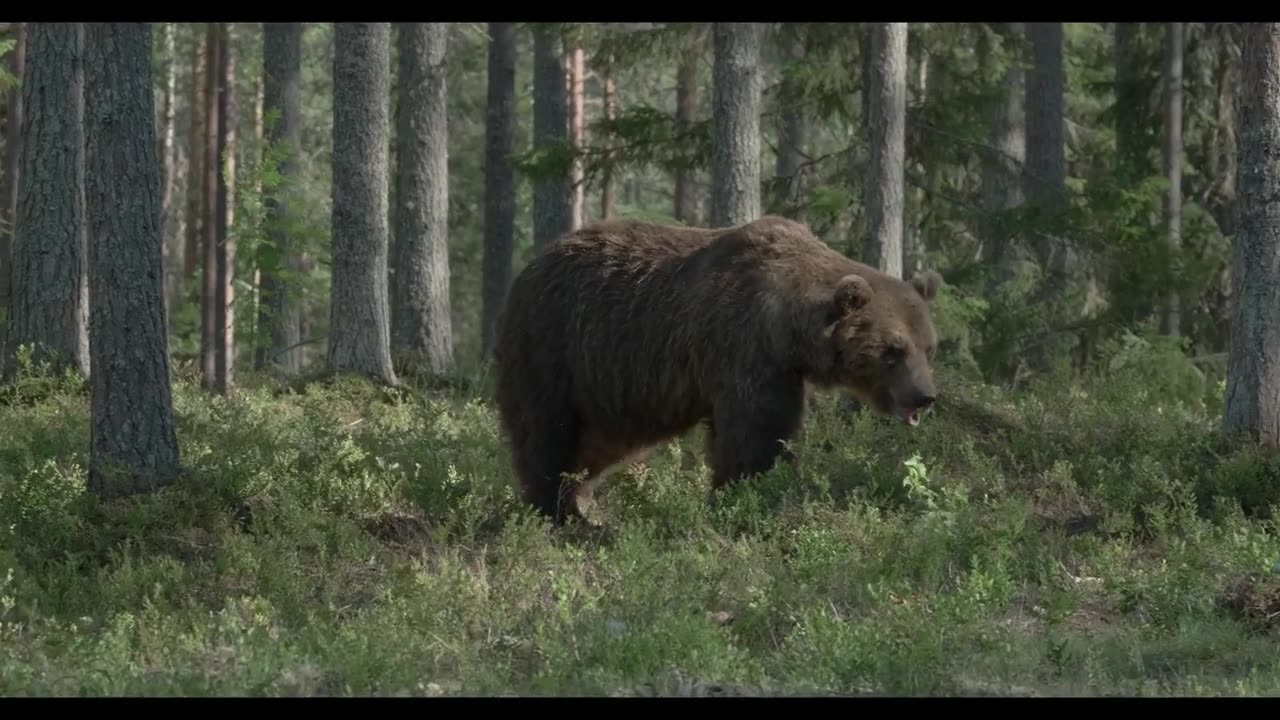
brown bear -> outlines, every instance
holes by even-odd
[[[566,234],[530,263],[513,282],[496,330],[497,403],[524,499],[558,524],[582,515],[579,504],[590,501],[593,485],[606,471],[692,429],[699,421],[707,424],[714,489],[770,468],[801,425],[810,387],[842,388],[879,415],[894,416],[914,427],[936,396],[931,366],[938,340],[928,310],[942,280],[934,271],[903,281],[836,253],[799,222],[768,216],[737,227],[707,229],[665,226],[632,220],[603,221]]]

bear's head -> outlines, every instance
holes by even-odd
[[[882,416],[893,416],[913,427],[919,423],[921,415],[935,400],[936,390],[931,366],[938,340],[928,309],[942,282],[937,272],[929,271],[915,276],[909,281],[900,281],[887,276],[876,276],[873,281],[859,274],[848,274],[837,282],[828,309],[826,332],[830,342],[832,382],[845,388],[863,404]]]

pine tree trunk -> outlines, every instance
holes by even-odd
[[[738,225],[757,219],[761,214],[760,110],[761,106],[760,53],[761,27],[752,23],[716,23],[713,32],[714,61],[713,96],[714,136],[713,140],[710,224],[719,227]]]
[[[867,82],[869,102],[868,130],[869,166],[865,188],[865,201],[867,220],[863,261],[895,277],[902,278],[902,253],[904,210],[905,112],[907,70],[907,25],[903,23],[873,24],[870,30],[870,75]]]
[[[699,54],[697,48],[690,48],[683,51],[677,71],[676,110],[677,131],[681,133],[689,133],[697,119],[697,66]],[[681,167],[675,171],[674,216],[681,222],[687,225],[695,225],[699,224],[698,199],[693,180],[694,173],[692,169]]]
[[[515,92],[516,37],[514,23],[489,23],[489,33],[485,152],[484,247],[482,274],[482,352],[487,357],[491,348],[496,323],[505,303],[512,277],[515,211],[515,177],[510,158],[513,151],[516,121]]]
[[[786,212],[797,202],[803,191],[802,180],[798,175],[803,164],[809,134],[808,119],[804,105],[795,98],[799,88],[794,80],[784,79],[781,94],[783,98],[778,117],[778,143],[775,174],[779,182],[774,204],[778,212]],[[789,62],[800,62],[806,57],[806,41],[803,26],[791,24],[784,26],[780,39],[783,54]]]
[[[387,23],[337,23],[334,29],[334,87],[332,217],[332,269],[328,363],[333,372],[357,372],[389,386],[397,383],[390,352],[390,324],[387,279],[388,243],[388,195],[390,31]]]
[[[159,155],[162,161],[161,174],[161,232],[163,240],[163,254],[166,315],[170,315],[177,288],[176,281],[180,268],[182,246],[175,230],[177,218],[173,208],[174,189],[176,169],[176,149],[174,124],[176,81],[175,25],[171,23],[160,23],[165,81],[161,107]]]
[[[206,213],[204,209],[205,155],[205,126],[208,112],[206,103],[207,45],[196,25],[193,35],[191,66],[190,120],[188,142],[189,150],[187,177],[185,244],[182,271],[184,281],[192,281],[199,266],[203,223]]]
[[[1234,244],[1234,311],[1228,355],[1228,373],[1223,422],[1225,432],[1249,434],[1267,449],[1280,447],[1280,324],[1280,206],[1273,200],[1280,192],[1280,23],[1256,23],[1244,25],[1242,94],[1238,136],[1238,228]]]
[[[547,24],[539,24],[534,29],[533,145],[537,150],[568,140],[568,97],[558,28]],[[572,197],[569,172],[562,176],[542,177],[535,180],[533,194],[533,241],[535,249],[539,251],[571,229]]]
[[[274,261],[261,268],[260,289],[260,321],[270,339],[267,351],[259,354],[254,365],[260,369],[277,362],[291,373],[301,370],[301,307],[296,291],[290,281],[301,269],[298,242],[288,230],[291,209],[290,192],[286,187],[267,198],[265,206],[270,254]],[[264,27],[263,105],[266,111],[280,113],[270,132],[269,143],[285,145],[285,154],[279,169],[281,176],[291,183],[296,177],[300,168],[299,155],[302,149],[301,60],[303,27],[301,23],[267,23]]]
[[[236,110],[234,89],[235,71],[234,55],[229,24],[219,23],[219,36],[217,106],[217,156],[220,160],[216,192],[216,269],[214,319],[215,390],[225,395],[232,383],[234,356],[234,293],[235,237],[229,232],[232,225],[234,200]]]
[[[585,139],[584,131],[585,109],[585,65],[584,52],[581,47],[574,47],[570,53],[569,68],[569,139],[575,149],[575,157],[570,175],[571,197],[570,228],[575,229],[581,227],[585,220],[585,203],[584,170],[581,158],[576,153],[581,153]]]
[[[180,468],[172,401],[166,318],[163,300],[160,184],[152,83],[152,34],[147,24],[87,24],[85,43],[85,165],[90,311],[90,398],[91,432],[89,490],[104,499],[150,491],[176,480]]]
[[[1163,196],[1163,211],[1166,237],[1172,256],[1176,257],[1180,247],[1182,194],[1181,187],[1182,168],[1181,157],[1183,149],[1182,128],[1183,27],[1181,23],[1167,23],[1164,50],[1163,85],[1164,132],[1162,152],[1164,171],[1170,186]],[[1181,317],[1179,296],[1176,291],[1171,291],[1166,301],[1160,330],[1165,334],[1175,336],[1180,334]]]
[[[202,385],[210,390],[217,387],[217,294],[218,232],[220,223],[218,217],[218,191],[222,169],[219,153],[219,112],[218,91],[221,56],[226,50],[221,41],[218,24],[210,23],[206,27],[205,92],[203,102],[205,117],[202,129],[204,133],[204,169],[202,213],[202,287],[200,300],[201,314],[201,371]]]
[[[614,213],[613,183],[613,169],[608,147],[606,148],[604,161],[601,173],[601,218],[610,219]],[[602,114],[606,121],[612,120],[615,116],[614,100],[615,96],[615,85],[610,72],[606,70],[602,85]]]
[[[83,375],[89,375],[87,254],[84,210],[83,25],[63,23],[31,23],[27,29],[27,55],[23,90],[24,124],[21,172],[13,250],[12,288],[9,323],[8,371],[12,371],[14,355],[20,345],[34,345],[36,362],[50,361],[58,371],[69,366]]]
[[[21,153],[21,131],[23,115],[23,82],[26,47],[26,23],[14,23],[15,43],[11,57],[10,73],[19,83],[10,89],[7,103],[6,120],[6,153],[4,166],[3,183],[0,187],[0,307],[9,308],[10,284],[10,268],[12,264],[12,232],[16,209]],[[4,326],[0,327],[0,349],[7,347]]]
[[[395,358],[409,366],[421,366],[439,375],[453,370],[453,347],[450,308],[450,287],[448,237],[448,107],[446,52],[448,25],[440,23],[405,23],[399,29],[398,125],[395,266],[392,293],[392,347]]]
[[[1039,206],[1052,216],[1066,208],[1064,35],[1062,23],[1027,23],[1026,34],[1031,46],[1032,66],[1027,82],[1025,113],[1027,141],[1027,158],[1024,177],[1024,193],[1028,202]],[[1065,279],[1066,259],[1063,244],[1049,233],[1042,233],[1039,250],[1041,261],[1050,274],[1049,287],[1060,287]]]
[[[993,214],[1013,209],[1022,203],[1022,168],[1026,155],[1026,133],[1024,113],[1024,74],[1021,64],[1022,52],[1008,53],[1020,40],[1026,30],[1021,23],[997,24],[994,28],[1001,37],[1001,45],[1010,58],[1001,83],[1001,92],[992,109],[989,146],[983,154],[981,185],[981,199],[983,212]],[[1008,265],[1012,234],[996,219],[989,217],[983,221],[982,236],[983,262],[996,266],[997,274],[996,281],[1004,279]]]

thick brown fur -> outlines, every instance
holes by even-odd
[[[927,309],[941,281],[932,271],[904,282],[847,258],[826,246],[802,224],[770,216],[739,227],[713,229],[674,227],[618,219],[586,226],[563,237],[533,261],[515,278],[496,333],[497,402],[525,500],[558,523],[581,514],[579,503],[589,500],[593,485],[607,470],[707,422],[715,489],[770,468],[800,427],[810,386],[843,388],[876,413],[914,420],[935,398],[930,364],[938,340]]]

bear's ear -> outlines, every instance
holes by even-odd
[[[834,294],[834,303],[837,313],[843,314],[863,307],[872,297],[873,291],[867,280],[859,275],[851,274],[845,276],[837,283]]]
[[[930,270],[922,273],[918,273],[911,279],[910,283],[926,302],[930,302],[935,298],[942,283],[942,277],[935,271]]]

